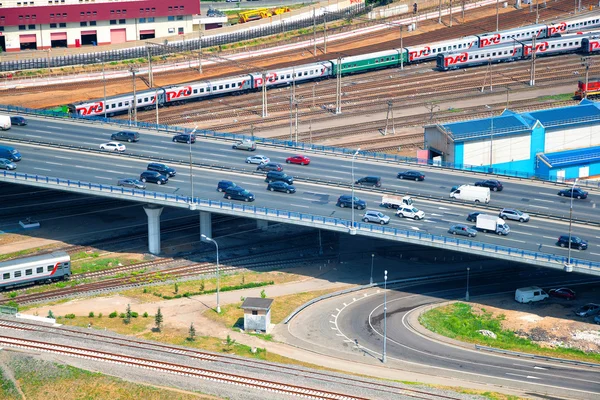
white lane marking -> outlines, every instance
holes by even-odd
[[[548,196],[557,196],[556,194],[552,193],[538,192],[538,194]]]
[[[94,176],[94,178],[108,180],[112,180],[112,178],[103,177],[99,176]]]
[[[159,154],[159,152],[157,152],[145,150],[144,153]]]
[[[156,146],[153,145],[149,147],[155,148],[162,149],[164,150],[164,146]],[[167,143],[171,143],[169,142],[164,142]]]
[[[536,365],[537,366],[532,367],[535,369],[543,370],[547,370],[547,368],[540,367]]]
[[[43,133],[53,134],[54,132],[42,130],[37,130],[37,129],[33,131]]]
[[[55,165],[62,166],[65,164],[53,162],[46,162],[46,164],[50,164]]]
[[[29,134],[27,134],[24,136],[35,138],[42,138],[42,136]]]
[[[419,231],[419,228],[417,227],[411,226],[410,228],[416,231]]]
[[[556,237],[543,236],[543,238],[550,239],[555,239]]]
[[[503,240],[507,240],[515,242],[522,243],[522,240],[518,240],[512,239],[505,237],[503,237]]]
[[[219,162],[219,160],[213,159],[202,157],[202,160],[203,162],[206,161]]]
[[[553,200],[547,200],[534,198],[533,200],[538,201],[550,203],[555,203],[555,201]]]
[[[529,233],[515,231],[511,231],[511,233],[526,235],[531,236],[533,235]]]
[[[73,160],[72,159],[71,157],[59,156],[53,156],[56,158],[69,160]]]
[[[506,373],[506,375],[508,375],[522,377],[529,379],[541,379],[541,378],[533,376],[525,375],[516,374],[512,373]]]
[[[290,203],[290,205],[297,207],[307,208],[311,208],[309,206],[303,205],[299,205]]]
[[[172,182],[184,183],[184,181],[182,180],[177,180],[170,178],[169,181]]]
[[[532,205],[530,206],[542,209],[549,209],[549,207],[540,206],[536,205]]]
[[[442,207],[438,207],[438,209],[443,210],[451,210],[448,208]]]
[[[33,168],[37,170],[47,171],[51,171],[51,169],[39,168]]]
[[[596,253],[592,252],[590,254],[598,256],[600,256],[600,253]]]
[[[433,213],[430,215],[435,216],[443,216],[441,214],[437,214]]]
[[[114,166],[121,168],[131,168],[130,166],[118,165],[120,164],[114,164]]]

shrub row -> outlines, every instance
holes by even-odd
[[[243,289],[260,287],[264,286],[273,285],[275,281],[269,281],[265,282],[254,282],[231,286],[225,286],[220,288],[220,292],[230,291]],[[196,292],[186,292],[182,294],[177,294],[173,296],[164,295],[160,293],[156,292],[153,293],[154,296],[159,297],[166,300],[174,299],[178,299],[184,297],[188,298],[192,296],[202,295],[216,293],[216,289],[207,290]]]

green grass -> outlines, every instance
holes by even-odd
[[[27,255],[38,252],[42,250],[42,248],[32,248],[30,249],[26,249],[11,253],[4,254],[0,254],[0,261],[27,256]]]
[[[119,266],[119,264],[124,265],[132,265],[138,263],[139,261],[131,259],[115,258],[107,258],[103,259],[94,259],[87,261],[76,261],[72,262],[72,273],[77,274],[93,272],[102,271]]]
[[[574,95],[573,93],[564,93],[566,94],[551,95],[547,95],[538,97],[537,100],[540,101],[565,101],[572,100]]]
[[[490,313],[484,312],[479,315],[474,313],[470,305],[458,302],[448,306],[433,309],[421,315],[419,320],[422,325],[431,331],[447,337],[466,342],[488,346],[507,350],[534,354],[551,357],[565,358],[596,363],[600,363],[600,354],[594,353],[586,353],[580,350],[564,348],[545,348],[527,339],[519,337],[512,331],[503,329],[501,324],[506,316],[502,315],[495,317]],[[497,335],[497,339],[486,337],[476,332],[483,329],[491,331]]]
[[[88,252],[83,251],[71,255],[71,261],[76,261],[82,259],[91,258],[95,258],[99,257],[99,253],[97,252],[88,253]]]
[[[7,377],[5,372],[0,367],[0,398],[4,400],[20,400],[21,396],[16,387],[13,381]]]

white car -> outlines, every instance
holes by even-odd
[[[115,142],[109,142],[107,143],[102,144],[98,147],[102,150],[106,150],[114,152],[124,152],[126,149],[125,145],[121,143]]]
[[[403,206],[405,207],[399,207],[396,213],[396,216],[406,218],[412,218],[416,220],[419,220],[424,218],[425,217],[425,213],[417,208],[408,206]]]
[[[262,164],[269,163],[270,161],[270,159],[268,157],[260,155],[254,155],[256,156],[251,156],[247,157],[246,162],[246,163],[255,164]]]

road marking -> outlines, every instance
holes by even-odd
[[[99,176],[94,176],[94,178],[108,180],[112,180],[112,178],[103,177]]]
[[[42,136],[27,134],[24,136],[35,138],[42,138]]]
[[[51,171],[51,169],[39,168],[33,168],[37,170],[47,171]]]
[[[411,226],[411,229],[417,231],[419,231],[419,228],[417,227]]]
[[[72,160],[72,158],[71,157],[59,156],[53,156],[56,158],[63,159]]]
[[[532,236],[532,234],[523,232],[511,231],[512,233],[525,235]]]
[[[437,214],[433,213],[430,215],[435,216],[443,216],[441,214]]]
[[[515,242],[522,243],[522,240],[508,239],[510,238],[504,237],[503,240],[507,240]]]
[[[65,164],[53,162],[46,162],[46,164],[49,164],[62,166]]]
[[[145,153],[158,154],[160,153],[158,152],[150,151],[146,150]]]
[[[330,315],[334,318],[337,318],[337,316],[333,314]]]
[[[557,195],[552,193],[538,192],[538,194],[548,196],[557,196]]]
[[[296,207],[309,208],[311,207],[309,206],[303,205],[293,204],[289,204]]]
[[[540,366],[535,366],[532,368],[542,370],[547,370],[547,368],[539,367]]]
[[[438,209],[443,210],[451,210],[448,208],[442,207],[438,207]]]
[[[335,324],[335,321],[329,321],[330,323]]]
[[[55,133],[50,131],[38,130],[37,129],[33,131],[37,132],[44,133],[52,134]]]
[[[540,379],[542,378],[527,375],[523,375],[510,373],[506,373],[506,375],[510,375],[514,376],[523,377],[529,379]]]
[[[184,183],[184,181],[182,180],[177,180],[170,178],[169,181],[171,182],[175,182]]]
[[[555,203],[555,201],[553,200],[547,200],[534,198],[533,200],[538,201],[551,203]]]
[[[556,237],[543,236],[543,238],[551,239],[555,239]]]
[[[590,254],[598,256],[600,256],[600,253],[596,253],[592,252]]]
[[[544,209],[549,209],[549,207],[540,206],[536,205],[532,205],[532,207],[534,207]]]

